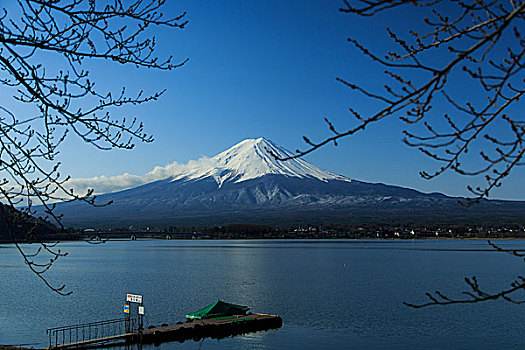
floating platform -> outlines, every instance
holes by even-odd
[[[282,318],[277,315],[255,313],[249,315],[204,319],[160,327],[144,329],[142,333],[142,343],[160,343],[168,341],[183,341],[189,339],[197,340],[205,337],[220,338],[246,333],[272,329],[279,329],[282,325]]]
[[[222,338],[247,333],[272,329],[279,329],[282,325],[282,318],[277,315],[254,313],[255,314],[229,316],[196,320],[158,327],[150,327],[139,332],[126,333],[78,341],[63,342],[59,344],[55,342],[54,346],[50,345],[49,349],[74,349],[89,348],[108,347],[126,344],[159,344],[165,342],[177,341],[182,342],[189,339],[197,340],[208,337],[213,338]]]

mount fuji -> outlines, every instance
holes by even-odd
[[[192,162],[162,179],[122,191],[97,196],[100,203],[112,201],[111,205],[103,207],[92,207],[79,202],[57,204],[57,211],[62,214],[64,224],[79,226],[113,226],[134,224],[185,225],[221,225],[235,223],[294,224],[318,223],[402,222],[442,222],[502,220],[523,221],[525,202],[493,201],[484,201],[470,208],[460,207],[457,199],[437,193],[427,194],[412,189],[358,181],[324,170],[301,159],[294,159],[284,162],[275,160],[269,151],[283,157],[293,154],[265,138],[245,140],[212,158]]]

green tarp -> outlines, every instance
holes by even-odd
[[[250,308],[246,306],[232,304],[219,300],[212,304],[207,306],[202,309],[187,315],[186,316],[187,319],[195,319],[212,318],[228,316],[237,315],[245,315]]]

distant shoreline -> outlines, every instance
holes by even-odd
[[[390,241],[398,241],[400,242],[407,241],[444,240],[525,240],[525,237],[418,237],[414,238],[396,237],[382,237],[378,238],[370,237],[353,238],[343,237],[334,237],[330,238],[322,237],[296,237],[292,238],[266,237],[222,238],[215,238],[211,237],[201,238],[173,238],[167,239],[164,237],[156,237],[150,236],[146,237],[142,236],[134,239],[127,237],[103,237],[99,240],[96,240],[91,237],[76,239],[50,240],[44,242],[55,242],[64,243],[90,241],[98,241],[102,242],[107,241],[133,241],[138,240],[142,241],[147,240],[158,240],[162,241],[166,240],[181,241],[207,240],[214,241],[220,240],[229,241],[252,240],[250,241],[267,240],[281,240],[285,241],[302,240],[308,241],[321,240],[329,241],[346,240],[351,240]],[[9,241],[0,241],[0,245],[4,245],[15,244],[15,242]],[[6,350],[8,345],[0,345],[0,350]],[[20,244],[28,244],[27,242],[17,242]],[[39,244],[36,241],[29,244]]]

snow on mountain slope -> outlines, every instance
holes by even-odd
[[[269,153],[267,149],[283,157],[293,154],[262,137],[255,139],[247,139],[212,158],[204,157],[197,160],[192,160],[185,164],[174,162],[163,167],[157,166],[149,172],[143,175],[136,175],[127,173],[108,177],[103,175],[90,178],[73,178],[66,183],[66,187],[73,189],[75,193],[84,193],[93,188],[96,194],[113,193],[162,180],[181,181],[195,181],[211,177],[220,189],[226,182],[233,183],[238,183],[262,177],[266,175],[283,175],[290,178],[317,179],[324,182],[332,180],[351,181],[347,178],[321,169],[301,159],[294,159],[284,162],[275,160]]]
[[[271,141],[261,137],[256,139],[247,139],[210,159],[210,162],[201,162],[198,166],[181,173],[172,178],[173,181],[182,180],[197,180],[212,176],[220,187],[227,181],[237,183],[261,177],[267,175],[284,175],[289,177],[308,178],[314,178],[325,182],[329,180],[351,181],[350,179],[321,169],[301,159],[294,159],[283,162],[275,159],[269,154],[268,149],[281,157],[285,157],[293,154],[289,151],[276,145]]]
[[[99,203],[113,202],[110,206],[94,207],[82,202],[57,203],[57,214],[64,214],[63,223],[70,225],[116,225],[143,224],[147,222],[182,225],[221,225],[235,223],[275,223],[280,225],[290,223],[379,222],[397,222],[405,220],[420,222],[436,220],[450,222],[452,216],[464,222],[489,218],[495,221],[499,214],[502,220],[514,220],[523,217],[525,202],[516,204],[493,201],[484,201],[473,208],[462,208],[457,203],[458,199],[439,194],[427,194],[401,187],[355,181],[321,169],[300,159],[284,162],[276,161],[269,153],[267,149],[281,156],[287,156],[292,154],[263,138],[245,140],[212,158],[204,158],[181,165],[175,163],[155,170],[141,178],[133,179],[137,184],[126,189],[98,196]]]

